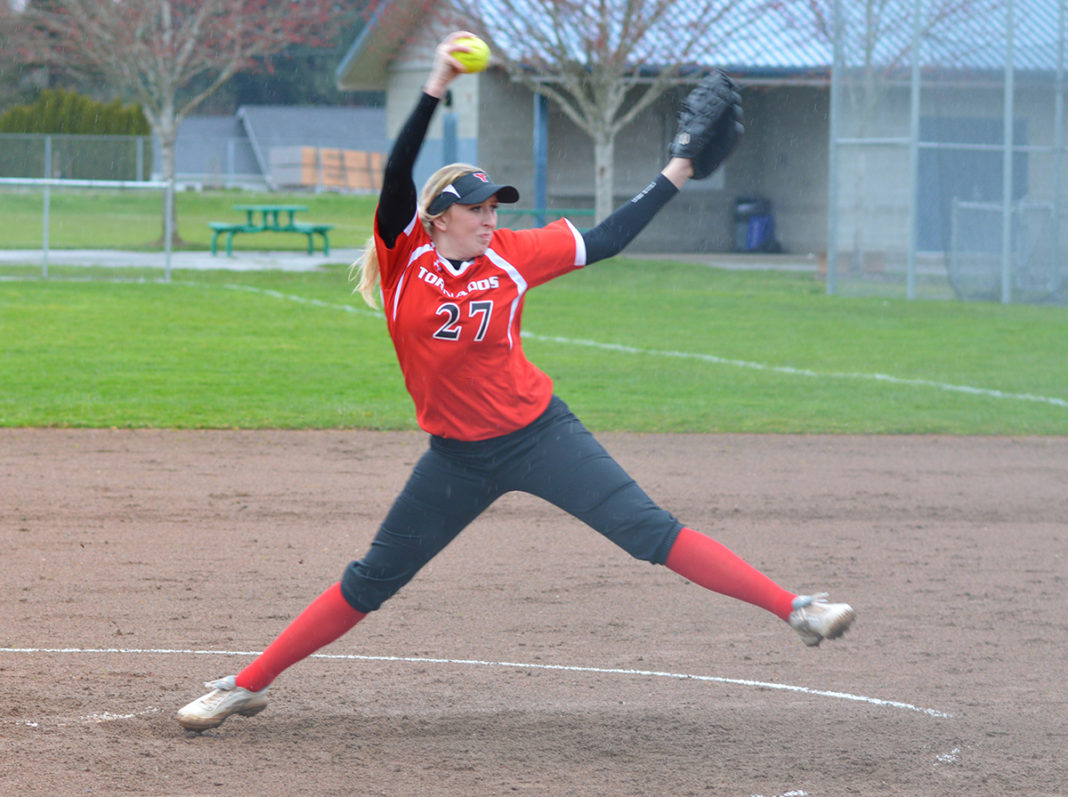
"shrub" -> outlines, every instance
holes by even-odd
[[[0,148],[0,175],[23,177],[40,177],[47,174],[54,177],[92,179],[138,179],[138,147],[142,148],[142,161],[151,161],[151,149],[146,154],[143,140],[138,138],[151,132],[139,105],[123,105],[118,99],[104,104],[73,91],[47,88],[33,103],[14,107],[0,116],[0,134],[10,134]],[[51,136],[51,163],[46,173],[44,136]]]

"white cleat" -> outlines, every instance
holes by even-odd
[[[222,679],[204,683],[212,691],[180,709],[177,715],[178,722],[186,729],[200,732],[217,727],[227,718],[233,714],[252,716],[262,711],[267,705],[266,691],[269,687],[257,692],[253,692],[235,685],[235,676],[228,676]]]
[[[825,639],[835,639],[843,635],[850,627],[856,618],[856,612],[849,604],[827,602],[827,592],[812,596],[799,596],[793,600],[793,610],[790,615],[788,622],[798,633],[807,646],[817,646]]]

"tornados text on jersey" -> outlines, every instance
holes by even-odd
[[[517,231],[497,229],[485,255],[456,265],[442,258],[415,216],[390,250],[386,248],[376,229],[375,236],[387,324],[409,392],[415,404],[418,423],[427,432],[452,439],[479,440],[502,435],[528,425],[544,411],[552,395],[552,380],[525,357],[520,338],[520,323],[526,291],[585,264],[585,249],[580,232],[563,218],[541,229]]]

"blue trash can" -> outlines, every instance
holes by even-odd
[[[780,251],[775,237],[775,224],[770,201],[761,196],[737,197],[735,204],[735,227],[734,244],[736,252],[759,252]]]

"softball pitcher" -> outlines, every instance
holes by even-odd
[[[253,715],[265,709],[267,687],[291,665],[340,637],[394,594],[499,496],[516,489],[541,497],[582,520],[636,558],[662,565],[706,588],[761,607],[791,625],[809,647],[842,635],[856,617],[850,605],[828,602],[825,595],[800,596],[781,587],[719,543],[687,527],[657,504],[627,475],[553,391],[552,380],[524,356],[520,330],[525,293],[533,287],[619,253],[690,178],[707,178],[732,151],[742,130],[740,98],[732,82],[718,71],[705,79],[684,101],[667,165],[647,187],[594,228],[582,234],[564,218],[537,230],[498,229],[498,204],[518,201],[516,188],[494,183],[484,171],[458,163],[432,174],[418,198],[411,173],[433,115],[449,84],[464,70],[454,55],[467,49],[456,40],[470,34],[457,31],[440,42],[422,94],[392,148],[374,221],[374,236],[358,266],[360,292],[372,307],[380,302],[420,427],[430,434],[429,444],[363,558],[348,564],[341,579],[312,602],[261,655],[239,673],[206,684],[211,691],[178,711],[179,724],[196,732],[216,727],[232,714]]]

